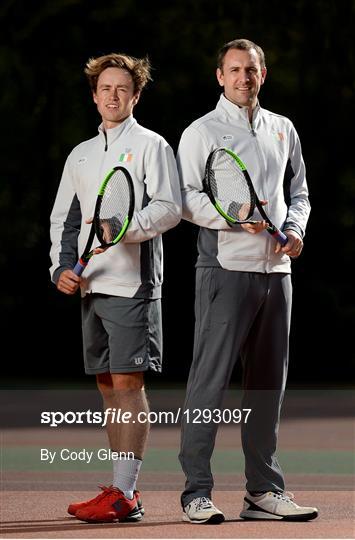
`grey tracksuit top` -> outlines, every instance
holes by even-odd
[[[291,121],[284,117],[263,109],[258,105],[253,113],[252,123],[249,122],[248,109],[234,105],[222,94],[215,110],[195,121],[185,130],[181,138],[177,155],[177,162],[182,188],[183,218],[200,226],[197,266],[218,266],[230,270],[268,273],[275,272],[291,273],[290,259],[286,254],[274,254],[275,241],[266,231],[253,235],[245,231],[239,226],[231,228],[217,212],[206,194],[201,192],[206,162],[210,152],[217,147],[227,147],[239,155],[246,166],[259,198],[269,201],[265,209],[272,222],[281,229],[293,229],[303,237],[310,211],[304,165],[299,138]],[[257,209],[254,216],[258,219]]]
[[[139,125],[131,115],[118,127],[104,131],[101,125],[97,136],[76,146],[67,158],[51,217],[51,254],[52,265],[50,270],[53,282],[57,281],[61,272],[68,268],[72,269],[84,250],[91,226],[85,223],[93,214],[99,186],[109,171],[115,166],[120,165],[126,167],[132,176],[135,193],[135,212],[130,226],[126,234],[119,244],[110,248],[104,253],[93,257],[84,271],[81,288],[82,296],[89,292],[101,293],[116,296],[146,298],[157,298],[161,296],[161,288],[163,267],[162,262],[162,243],[161,234],[176,225],[181,219],[181,199],[177,171],[173,151],[166,141],[159,135]],[[98,244],[95,237],[94,246]]]

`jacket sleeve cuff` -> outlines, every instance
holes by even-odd
[[[302,229],[296,224],[291,222],[288,223],[286,222],[283,228],[283,231],[289,230],[293,230],[294,231],[299,235],[302,240],[304,236],[304,233]]]

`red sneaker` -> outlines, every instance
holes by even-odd
[[[102,491],[98,496],[92,499],[85,501],[70,504],[67,510],[68,513],[76,517],[76,512],[91,505],[99,503],[103,497],[106,497],[106,492],[111,490],[113,486],[106,487],[106,486],[101,485],[99,486]],[[137,510],[132,510],[126,517],[123,521],[130,521],[134,522],[136,521],[140,521],[145,512],[143,506],[139,490],[134,490],[134,496],[136,499],[137,506]]]
[[[67,510],[68,513],[74,516],[78,510],[92,504],[95,504],[101,500],[105,495],[105,491],[111,488],[112,486],[107,487],[103,485],[99,485],[99,488],[103,491],[99,495],[94,498],[87,501],[84,501],[70,504]]]
[[[115,487],[104,488],[104,489],[99,500],[96,499],[95,503],[91,503],[77,510],[75,516],[78,520],[89,522],[103,522],[124,521],[129,520],[134,521],[138,521],[142,518],[142,514],[139,509],[137,502],[137,496],[135,494],[132,500],[125,497],[121,490]]]

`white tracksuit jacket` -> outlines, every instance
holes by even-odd
[[[299,139],[293,124],[286,118],[263,109],[258,105],[254,111],[252,123],[249,122],[248,109],[234,105],[222,94],[215,110],[192,123],[183,133],[177,155],[177,162],[182,188],[183,218],[200,226],[197,266],[219,266],[227,270],[260,272],[264,273],[279,272],[291,273],[290,259],[286,254],[274,254],[275,241],[266,231],[253,235],[245,231],[239,226],[231,228],[217,212],[206,194],[202,192],[202,181],[208,156],[211,151],[218,147],[226,147],[238,154],[246,166],[259,198],[267,200],[266,212],[272,222],[281,229],[293,229],[303,237],[310,211],[304,163],[302,157]],[[255,215],[257,220],[258,216],[257,209]]]
[[[73,268],[85,247],[91,226],[84,221],[92,217],[99,187],[107,174],[114,166],[120,165],[126,167],[132,176],[135,193],[135,210],[131,224],[123,239],[104,253],[93,257],[83,273],[82,296],[89,292],[100,293],[117,296],[144,298],[157,298],[161,296],[161,287],[163,270],[161,233],[177,225],[181,217],[181,197],[177,171],[173,151],[166,141],[159,135],[138,125],[135,119],[131,116],[117,127],[106,131],[100,126],[98,135],[74,148],[67,159],[51,216],[51,278],[55,283],[64,269]],[[95,237],[94,246],[98,244]]]

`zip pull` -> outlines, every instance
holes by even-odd
[[[254,130],[252,123],[253,122],[248,119],[249,126],[250,130],[250,132],[254,137],[256,136],[256,132]]]
[[[250,129],[252,136],[256,137],[256,133],[254,129],[253,124],[254,111],[253,111],[250,119],[249,115],[249,113],[247,117]]]

